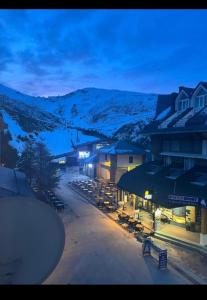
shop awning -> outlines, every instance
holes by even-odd
[[[83,163],[87,164],[91,163],[89,164],[94,164],[98,162],[98,159],[96,154],[93,155],[83,160]]]
[[[148,193],[153,195],[151,201],[165,207],[170,208],[189,205],[194,202],[194,205],[202,206],[199,201],[202,199],[207,199],[207,187],[197,186],[191,183],[191,174],[193,171],[192,169],[179,177],[179,178],[175,180],[167,178],[166,175],[168,174],[169,168],[160,168],[156,173],[152,174],[151,170],[154,169],[155,162],[149,162],[138,167],[129,172],[125,173],[120,179],[117,185],[121,189],[137,195],[144,198],[145,194],[145,190],[150,192]],[[178,197],[178,199],[173,199],[172,195],[180,196],[180,201]],[[197,201],[196,198],[202,198]]]

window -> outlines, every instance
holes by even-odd
[[[129,163],[133,163],[133,156],[129,156]]]
[[[202,107],[206,105],[207,105],[207,95],[201,95],[196,97],[195,107]]]
[[[107,154],[105,154],[105,161],[107,161]]]
[[[178,104],[178,109],[179,111],[182,110],[182,104],[181,100]]]
[[[179,111],[184,110],[186,110],[190,105],[189,106],[190,102],[189,104],[189,99],[183,99],[179,101],[178,104],[178,109]]]

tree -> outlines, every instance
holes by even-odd
[[[77,105],[75,104],[74,103],[71,109],[71,113],[73,117],[74,115],[74,117],[78,115]]]
[[[0,145],[1,149],[0,153],[1,153],[0,161],[3,166],[10,168],[15,168],[18,160],[18,154],[17,150],[13,147],[12,147],[10,143],[12,139],[10,134],[8,130],[1,131],[0,129]]]
[[[27,140],[24,145],[24,149],[18,162],[17,166],[20,171],[24,172],[30,184],[31,184],[32,180],[34,176],[34,168],[35,156],[34,141],[32,140]]]
[[[35,144],[35,149],[34,147],[35,152],[34,167],[34,176],[36,184],[41,191],[57,187],[59,180],[59,176],[57,175],[57,171],[59,167],[57,163],[55,163],[51,162],[51,155],[50,153],[44,144],[40,142],[39,142]]]

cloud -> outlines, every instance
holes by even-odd
[[[207,32],[207,10],[201,10],[77,10],[32,10],[0,10],[0,79],[9,85],[14,85],[27,92],[44,94],[57,93],[61,94],[75,88],[80,88],[90,85],[126,89],[138,90],[150,92],[149,88],[164,90],[171,89],[170,84],[174,86],[182,81],[193,83],[197,80],[205,80],[207,42],[204,40]]]

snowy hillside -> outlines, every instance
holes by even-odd
[[[122,127],[132,124],[147,124],[154,116],[157,100],[157,95],[115,90],[108,90],[93,88],[87,88],[75,91],[64,96],[50,97],[35,97],[26,95],[13,90],[0,84],[0,107],[4,113],[4,117],[9,126],[9,129],[13,137],[15,147],[21,148],[21,142],[16,141],[18,135],[25,136],[32,133],[36,139],[40,139],[46,142],[52,153],[58,154],[64,152],[70,151],[71,140],[75,143],[88,141],[100,135],[109,137],[113,137],[115,133],[119,132]],[[81,133],[82,130],[86,130],[88,134],[91,132],[91,136]],[[77,141],[77,129],[79,129],[79,141]],[[15,133],[14,127],[20,133]]]

